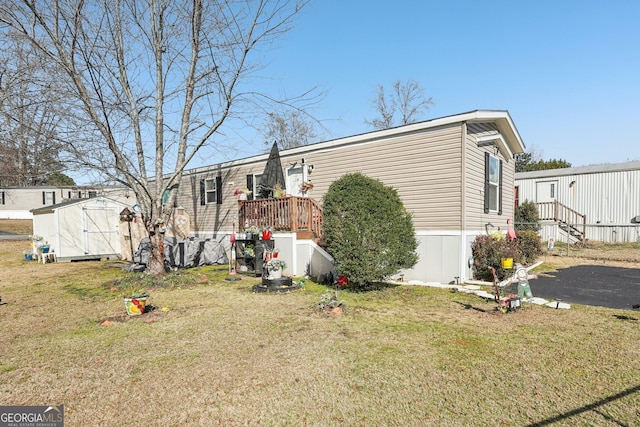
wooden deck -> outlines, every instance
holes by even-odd
[[[316,200],[309,198],[293,196],[289,197],[249,200],[238,200],[238,215],[240,232],[252,226],[256,226],[261,229],[268,228],[275,231],[287,231],[296,232],[301,238],[322,238],[322,227],[323,223],[322,208]]]

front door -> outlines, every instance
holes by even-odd
[[[287,193],[292,196],[303,197],[307,196],[301,191],[301,186],[305,181],[305,175],[306,173],[305,168],[306,164],[299,164],[287,169],[286,179],[286,183]]]

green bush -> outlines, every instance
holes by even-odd
[[[515,230],[540,230],[539,220],[538,209],[535,203],[531,201],[525,200],[524,202],[518,205],[515,209],[514,217],[515,219]]]
[[[521,262],[524,266],[535,262],[539,256],[543,255],[543,249],[540,237],[536,231],[530,230],[520,230],[516,231],[518,250],[521,256]]]
[[[540,238],[536,232],[531,230],[517,231],[515,240],[509,241],[502,236],[481,235],[477,236],[471,246],[474,263],[475,279],[493,282],[493,277],[491,270],[492,266],[496,271],[496,276],[500,282],[513,274],[513,269],[504,269],[502,266],[502,258],[513,258],[514,267],[516,263],[518,263],[526,266],[532,264],[543,252]]]
[[[416,252],[417,244],[411,215],[407,212],[395,189],[391,188],[376,180],[359,173],[343,175],[331,184],[324,198],[323,205],[324,225],[323,230],[328,246],[328,250],[335,260],[337,273],[347,277],[351,288],[364,288],[377,281],[381,281],[396,273],[401,269],[414,267],[418,259]]]
[[[505,270],[502,266],[501,258],[514,258],[514,263],[518,261],[519,254],[515,242],[508,242],[503,236],[497,237],[490,235],[478,235],[471,245],[475,272],[474,277],[477,279],[492,282],[493,278],[491,271],[492,266],[496,271],[497,280],[502,280],[511,274],[511,270]]]

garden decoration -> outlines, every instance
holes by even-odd
[[[500,310],[504,313],[515,310],[521,307],[521,298],[514,294],[510,294],[504,297],[500,297],[500,288],[497,277],[496,273],[495,268],[491,267],[491,271],[493,276],[494,295],[495,301],[499,304]]]
[[[516,237],[516,233],[511,223],[511,218],[507,219],[507,228],[508,226],[507,235],[507,239],[510,241],[514,240],[518,237]]]
[[[130,290],[130,291],[123,295],[123,300],[127,314],[131,316],[140,315],[145,312],[146,304],[147,300],[149,296],[148,292],[135,289]]]
[[[301,288],[305,281],[294,282],[291,277],[283,276],[283,271],[286,267],[286,262],[277,258],[277,249],[265,252],[264,257],[265,257],[261,283],[253,286],[252,288],[253,292],[287,292]]]
[[[518,283],[518,297],[522,299],[529,300],[533,299],[533,295],[530,288],[529,281],[531,279],[535,279],[538,277],[535,275],[528,274],[528,270],[520,264],[516,264],[516,271],[512,280],[511,283]]]
[[[300,185],[300,190],[302,193],[306,193],[314,187],[313,182],[309,180],[308,180],[301,184]]]
[[[286,268],[286,264],[284,261],[274,257],[265,264],[265,270],[267,273],[267,279],[278,279],[282,277],[283,270]]]

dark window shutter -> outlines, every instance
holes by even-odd
[[[56,201],[55,198],[56,195],[55,192],[52,192],[52,201],[55,206]]]
[[[5,203],[5,193],[3,190],[1,193],[0,191],[1,197],[1,204],[4,205]]]
[[[489,181],[490,169],[490,156],[488,152],[485,152],[485,167],[484,198],[484,212],[485,214],[489,213],[490,195]]]
[[[503,207],[502,209],[503,193],[503,162],[501,159],[499,162],[499,179],[498,200],[498,214],[502,216]]]
[[[43,191],[42,194],[42,204],[45,205],[46,203],[46,192]]]
[[[206,203],[205,183],[205,181],[206,180],[202,179],[200,181],[200,205],[205,205]]]
[[[246,182],[247,188],[251,191],[253,191],[248,195],[247,199],[249,200],[253,200],[254,199],[253,186],[254,179],[253,175],[246,175]]]
[[[222,177],[217,175],[216,180],[216,204],[222,204]]]

